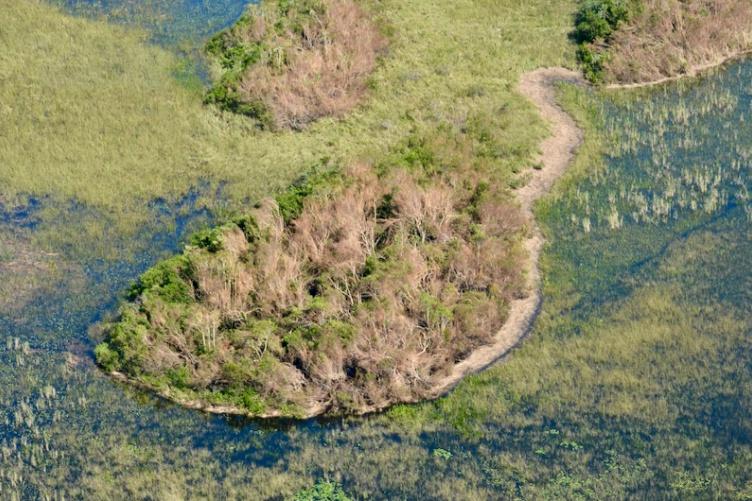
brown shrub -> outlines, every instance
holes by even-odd
[[[386,45],[385,39],[367,13],[353,0],[322,0],[323,16],[314,15],[297,31],[291,29],[271,37],[271,48],[267,56],[267,64],[256,64],[249,67],[238,84],[238,92],[245,102],[261,102],[270,113],[274,126],[298,129],[323,116],[340,116],[355,107],[362,99],[367,89],[367,81]],[[256,16],[245,34],[246,39],[255,42],[265,40],[273,29],[266,26],[268,20],[262,16]]]
[[[207,315],[209,311],[228,316],[233,308],[260,317],[283,318],[292,308],[302,312],[301,328],[337,319],[355,326],[358,335],[350,345],[335,336],[320,332],[314,343],[298,341],[289,345],[279,358],[280,377],[258,377],[255,382],[262,394],[290,400],[303,387],[337,409],[420,394],[474,348],[488,342],[505,320],[504,302],[523,289],[518,266],[520,252],[511,237],[519,231],[522,221],[517,209],[500,196],[492,196],[478,205],[478,223],[487,236],[470,243],[466,226],[454,224],[460,213],[460,200],[467,200],[470,194],[456,188],[458,178],[471,176],[470,171],[455,172],[426,184],[417,182],[415,176],[399,169],[379,179],[367,166],[349,170],[344,188],[306,201],[302,214],[287,228],[273,203],[267,203],[252,214],[267,238],[255,246],[250,266],[240,260],[247,250],[237,230],[227,230],[222,251],[212,256],[209,265],[194,257],[204,311],[193,318],[194,339],[216,350],[217,326],[228,320]],[[364,279],[367,261],[380,253],[384,264],[371,271],[375,280]],[[311,284],[318,282],[316,296],[323,299],[324,309],[310,311]],[[386,218],[379,216],[379,206],[389,194],[394,214]]]
[[[504,182],[494,177],[493,165],[479,165],[469,144],[435,137],[426,147],[442,153],[436,165],[376,169],[358,164],[299,201],[302,211],[287,223],[277,202],[268,199],[249,213],[242,228],[230,224],[222,230],[220,247],[186,249],[186,281],[196,301],[169,303],[157,293],[142,295],[138,325],[148,325],[147,360],[140,365],[147,374],[156,376],[180,367],[187,368],[187,385],[201,394],[252,389],[268,404],[278,408],[294,404],[308,409],[325,407],[334,412],[424,397],[454,365],[476,348],[489,342],[505,321],[509,299],[526,293],[520,263],[524,259],[520,238],[525,223]]]
[[[752,2],[747,0],[647,0],[643,8],[629,23],[618,30],[610,42],[610,57],[605,66],[607,78],[622,83],[647,82],[691,72],[693,68],[716,63],[739,52],[752,49]]]

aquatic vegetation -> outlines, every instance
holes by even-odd
[[[70,294],[67,279],[49,284],[49,289],[19,311],[12,320],[0,313],[0,332],[29,345],[29,356],[0,347],[0,414],[11,416],[17,402],[34,402],[46,384],[56,387],[55,405],[35,412],[35,428],[27,430],[0,420],[0,441],[13,451],[2,460],[0,486],[3,498],[143,498],[248,498],[291,497],[326,477],[345,485],[346,480],[323,461],[293,460],[312,443],[328,444],[329,455],[341,455],[334,444],[344,436],[339,424],[310,422],[297,427],[212,418],[168,404],[110,381],[89,363],[99,333],[88,326],[108,317],[128,284],[158,260],[179,251],[182,236],[197,220],[206,222],[205,206],[231,213],[281,189],[326,157],[334,164],[349,164],[352,159],[378,160],[408,137],[444,125],[458,129],[468,126],[468,117],[487,112],[495,138],[495,164],[500,172],[524,171],[547,130],[531,105],[513,91],[519,73],[543,65],[573,64],[574,58],[566,39],[573,1],[485,2],[469,1],[381,2],[386,23],[393,27],[389,58],[373,75],[368,103],[338,121],[323,119],[296,133],[269,133],[256,130],[246,119],[202,105],[202,91],[175,77],[186,65],[172,50],[147,44],[176,16],[159,14],[139,32],[98,21],[70,17],[42,2],[0,2],[2,52],[0,56],[0,193],[7,206],[16,206],[33,196],[46,198],[29,241],[34,248],[59,254],[85,271],[81,293]],[[377,433],[346,447],[353,453],[367,447],[370,462],[398,451]],[[418,439],[405,439],[403,457],[415,459],[411,485],[416,485],[424,459],[431,456]],[[210,27],[220,24],[204,16],[223,3],[186,0],[194,9],[188,18],[195,25]],[[180,7],[181,2],[94,1],[127,21],[128,8],[161,4]],[[35,468],[26,460],[31,446],[46,452]],[[287,472],[267,474],[266,467],[288,463]],[[368,489],[344,487],[353,496]],[[192,194],[190,204],[180,205],[185,193]],[[206,480],[224,478],[223,486]]]
[[[22,309],[38,294],[43,293],[49,283],[59,280],[64,277],[70,280],[71,290],[76,291],[76,283],[75,276],[81,272],[67,263],[58,256],[35,249],[23,232],[14,231],[0,227],[0,276],[4,277],[0,284],[0,311],[9,315]]]
[[[623,226],[625,218],[640,224],[663,225],[682,220],[688,215],[702,213],[713,216],[738,206],[745,210],[748,205],[750,157],[745,145],[750,138],[746,131],[730,124],[743,122],[745,104],[725,87],[720,87],[711,82],[703,86],[695,86],[685,91],[670,87],[652,91],[651,96],[662,95],[664,100],[652,100],[638,106],[615,95],[613,102],[604,101],[602,114],[619,107],[624,119],[616,123],[603,123],[603,133],[608,139],[613,164],[622,161],[630,161],[632,166],[650,174],[638,177],[631,175],[629,181],[616,183],[619,189],[602,193],[597,200],[580,187],[571,203],[572,215],[583,214],[589,218],[591,224],[617,231]],[[699,155],[694,152],[714,133],[723,134],[725,139],[738,146],[712,155]],[[614,185],[612,176],[596,176],[592,178],[593,186]],[[690,101],[694,107],[693,111],[688,110]],[[580,222],[573,220],[573,226],[578,226]]]

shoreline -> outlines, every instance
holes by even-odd
[[[752,55],[752,49],[748,49],[728,55],[719,58],[710,62],[692,66],[687,73],[666,77],[646,82],[639,82],[622,84],[618,83],[605,85],[603,88],[609,90],[621,90],[645,88],[678,81],[683,79],[700,77],[704,73],[722,66],[726,64]]]
[[[571,117],[557,104],[554,84],[561,81],[584,85],[588,85],[579,72],[559,67],[535,69],[522,75],[517,86],[517,91],[535,105],[540,115],[552,127],[551,134],[540,145],[541,153],[535,158],[543,167],[537,170],[531,168],[529,181],[516,191],[522,213],[529,222],[529,234],[524,243],[528,256],[526,267],[529,293],[527,297],[510,301],[508,318],[494,337],[494,342],[475,349],[468,357],[453,366],[451,372],[432,386],[427,395],[420,398],[397,401],[378,406],[365,407],[347,415],[360,416],[382,411],[397,404],[410,404],[437,399],[449,392],[467,376],[480,372],[503,358],[527,336],[541,308],[542,302],[540,279],[539,260],[545,241],[533,213],[534,203],[549,191],[557,179],[566,171],[583,139],[583,132]],[[168,391],[158,389],[116,371],[109,374],[115,379],[151,393],[159,397],[187,408],[199,410],[212,414],[236,415],[262,419],[294,417],[275,411],[253,414],[242,408],[230,406],[215,406],[201,401],[180,399]],[[323,418],[327,410],[326,404],[306,409],[297,419]]]
[[[532,168],[530,180],[516,192],[523,213],[530,223],[530,233],[524,244],[528,253],[527,274],[529,293],[528,297],[511,301],[508,318],[495,337],[494,343],[477,348],[465,359],[453,367],[451,374],[442,380],[433,390],[430,398],[435,399],[448,393],[465,377],[483,370],[503,358],[527,336],[541,308],[543,299],[540,284],[539,258],[545,244],[545,240],[534,216],[533,209],[535,202],[548,192],[569,166],[584,138],[584,133],[569,114],[563,110],[557,101],[554,83],[565,82],[582,85],[588,85],[579,72],[559,67],[535,69],[522,75],[517,86],[517,91],[535,105],[540,115],[551,127],[551,134],[540,145],[541,152],[536,159],[544,167],[538,170]]]

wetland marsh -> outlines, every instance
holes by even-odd
[[[0,335],[0,497],[7,499],[177,499],[190,498],[287,499],[335,484],[351,499],[590,499],[644,497],[687,499],[752,499],[752,128],[748,123],[752,100],[752,60],[735,61],[701,78],[629,93],[561,87],[561,102],[585,130],[585,141],[574,164],[535,211],[548,243],[542,255],[543,307],[528,339],[499,364],[464,380],[451,394],[432,403],[398,406],[368,417],[302,421],[257,420],[207,415],[175,405],[111,380],[94,366],[92,350],[100,336],[95,325],[112,315],[130,283],[157,260],[178,253],[187,235],[235,208],[283,186],[322,156],[381,151],[411,129],[492,104],[500,113],[491,120],[504,130],[499,165],[509,169],[529,166],[546,127],[513,88],[520,73],[542,65],[571,64],[564,20],[574,7],[563,1],[557,14],[546,1],[498,8],[494,2],[479,2],[496,16],[508,15],[511,23],[500,31],[475,17],[448,20],[431,8],[399,9],[403,29],[417,19],[443,21],[439,26],[461,42],[462,34],[451,27],[485,26],[494,53],[471,55],[446,67],[439,50],[427,67],[386,66],[374,99],[402,94],[411,106],[432,105],[408,118],[379,103],[355,113],[355,117],[295,134],[266,135],[247,130],[234,118],[204,113],[199,93],[174,77],[179,58],[149,44],[149,36],[47,10],[3,5],[20,31],[42,18],[53,34],[57,22],[73,27],[111,56],[124,47],[141,52],[130,61],[138,71],[93,58],[75,39],[83,73],[101,85],[80,115],[28,97],[11,74],[17,67],[29,72],[34,97],[43,95],[40,79],[61,69],[34,63],[35,52],[13,44],[16,53],[28,55],[18,67],[0,55],[0,76],[12,84],[0,89],[0,112],[14,127],[0,125]],[[123,134],[103,134],[107,146],[92,150],[70,146],[94,125]],[[143,109],[113,109],[138,120],[123,128],[104,109],[113,104],[112,91]],[[521,42],[520,24],[548,31],[549,46]],[[130,84],[146,77],[147,87],[113,87],[113,72]],[[59,118],[81,126],[61,139]],[[373,125],[379,134],[362,145],[354,140]],[[468,2],[446,2],[446,12],[466,12]],[[232,21],[223,14],[205,24],[213,29]],[[396,44],[396,52],[413,57],[419,48]],[[150,97],[156,90],[174,96],[170,104]],[[132,136],[139,123],[158,136]],[[470,66],[482,88],[460,74]],[[121,148],[113,136],[142,141]],[[501,69],[486,65],[505,54]],[[12,102],[30,105],[23,117]],[[109,29],[125,38],[116,45]],[[160,137],[158,125],[173,123]],[[426,97],[438,87],[444,95]]]

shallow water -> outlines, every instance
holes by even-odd
[[[58,5],[71,14],[96,19],[103,19],[113,23],[134,27],[142,30],[147,34],[150,41],[173,50],[184,56],[186,65],[177,76],[189,81],[196,76],[205,84],[209,81],[209,71],[202,49],[205,42],[211,36],[235,23],[248,5],[255,0],[49,0],[53,5]]]
[[[436,403],[399,407],[386,414],[356,420],[260,421],[206,415],[179,407],[109,380],[91,364],[91,350],[98,334],[89,328],[112,312],[122,292],[150,263],[177,250],[187,231],[213,219],[197,202],[197,191],[174,203],[156,201],[144,210],[149,216],[135,234],[118,234],[115,225],[94,248],[49,243],[63,270],[21,308],[0,308],[0,451],[0,496],[42,497],[179,498],[185,497],[260,498],[292,493],[325,477],[339,482],[357,498],[476,499],[507,497],[625,497],[650,490],[658,497],[720,497],[752,490],[752,427],[748,419],[752,397],[752,205],[752,127],[746,124],[752,105],[752,61],[737,62],[700,81],[623,98],[585,97],[596,109],[612,144],[601,165],[589,168],[541,206],[540,214],[551,244],[544,257],[546,284],[544,310],[530,339],[506,362],[464,382],[450,396]],[[120,2],[92,2],[117,18],[132,20],[136,9],[153,5],[157,14],[176,18],[153,32],[155,39],[178,40],[190,32],[208,34],[233,19],[221,5],[243,2]],[[0,207],[0,234],[20,241],[61,228],[70,232],[107,216],[71,203],[60,220],[45,221],[42,200],[19,207]],[[0,280],[14,279],[1,265]]]
[[[233,24],[243,12],[250,0],[50,0],[55,4],[60,5],[70,13],[95,18],[103,18],[112,22],[143,28],[150,36],[151,40],[164,45],[186,47],[196,46],[215,33]]]

